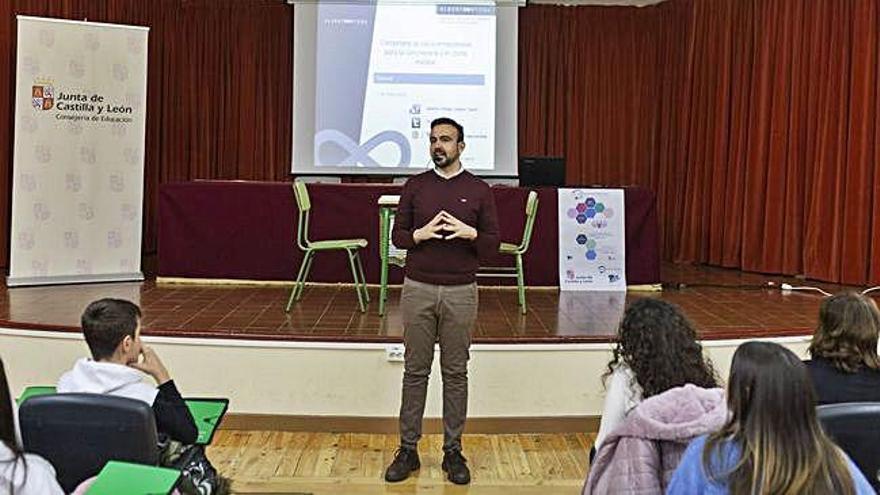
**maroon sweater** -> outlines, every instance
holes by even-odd
[[[485,259],[497,252],[499,245],[498,223],[493,193],[485,182],[466,171],[450,179],[442,178],[432,169],[409,179],[404,186],[395,218],[392,239],[395,246],[407,250],[406,276],[417,281],[439,285],[460,285],[474,282],[480,259]],[[413,240],[413,231],[426,225],[442,209],[478,231],[477,238],[472,241],[458,238],[449,240],[441,239],[429,239],[416,244]]]

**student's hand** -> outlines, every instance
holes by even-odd
[[[475,228],[468,225],[445,211],[441,211],[445,225],[444,230],[451,232],[444,239],[448,240],[457,238],[461,238],[467,240],[475,240],[479,234]]]
[[[144,345],[141,350],[142,360],[129,365],[153,377],[159,386],[166,382],[171,380],[169,373],[164,365],[158,356],[152,348]]]
[[[422,227],[413,231],[413,239],[416,244],[429,239],[443,239],[443,236],[439,232],[447,228],[444,219],[444,215],[448,215],[445,211],[441,211],[429,222]]]

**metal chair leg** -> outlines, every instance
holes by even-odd
[[[297,283],[295,283],[293,288],[292,289],[287,303],[285,309],[285,313],[289,313],[291,308],[294,301],[294,298],[297,286]]]
[[[314,259],[314,251],[309,251],[304,274],[298,289],[297,295],[295,299],[300,300],[304,292],[305,285],[308,279],[310,272]]]
[[[522,254],[517,254],[516,257],[517,279],[518,291],[518,302],[521,308],[521,313],[525,315],[527,311],[525,295],[524,276],[522,258]]]
[[[294,301],[299,298],[297,296],[301,286],[303,285],[307,270],[306,269],[309,263],[312,252],[310,251],[306,251],[300,266],[298,273],[297,278],[291,291],[290,296],[285,309],[285,312],[289,312]]]
[[[370,302],[370,298],[365,278],[363,267],[360,259],[359,250],[355,252],[355,260],[358,270],[365,301],[368,303]]]
[[[350,266],[358,298],[359,309],[363,314],[365,311],[365,306],[362,293],[359,287],[360,284],[356,266],[355,265],[354,255],[351,250],[347,249],[348,257]]]

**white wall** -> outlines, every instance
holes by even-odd
[[[398,414],[403,363],[386,361],[385,345],[253,341],[147,337],[145,341],[155,347],[185,396],[226,396],[231,398],[230,412],[315,416],[394,417]],[[610,344],[554,344],[550,345],[474,345],[471,350],[469,417],[514,417],[591,416],[600,415],[604,391],[599,379],[610,356]],[[0,329],[0,356],[4,361],[12,392],[16,397],[26,385],[51,384],[79,358],[89,353],[80,334],[56,332]],[[704,346],[722,376],[726,377],[734,350],[741,341],[706,341]],[[439,359],[435,359],[430,385],[426,417],[438,417],[442,415]],[[773,339],[803,356],[807,346],[808,336]]]

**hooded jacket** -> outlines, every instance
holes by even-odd
[[[727,418],[728,414],[723,390],[719,388],[707,389],[688,384],[646,399],[630,412],[622,424],[610,433],[598,450],[583,490],[583,495],[596,494],[658,494],[663,493],[689,443],[693,438],[719,429]]]
[[[139,400],[151,406],[155,414],[157,430],[160,435],[166,435],[185,444],[193,444],[197,440],[198,432],[194,419],[179,392],[173,380],[169,380],[157,387],[143,381],[147,375],[131,367],[115,363],[99,362],[84,358],[77,361],[72,369],[60,377],[57,387],[57,393],[88,393],[113,395]]]
[[[72,369],[61,376],[57,386],[57,393],[84,393],[105,394],[130,398],[142,401],[152,406],[158,394],[158,388],[142,381],[148,376],[140,371],[131,367],[115,363],[99,362],[86,358],[82,358],[77,361]]]

